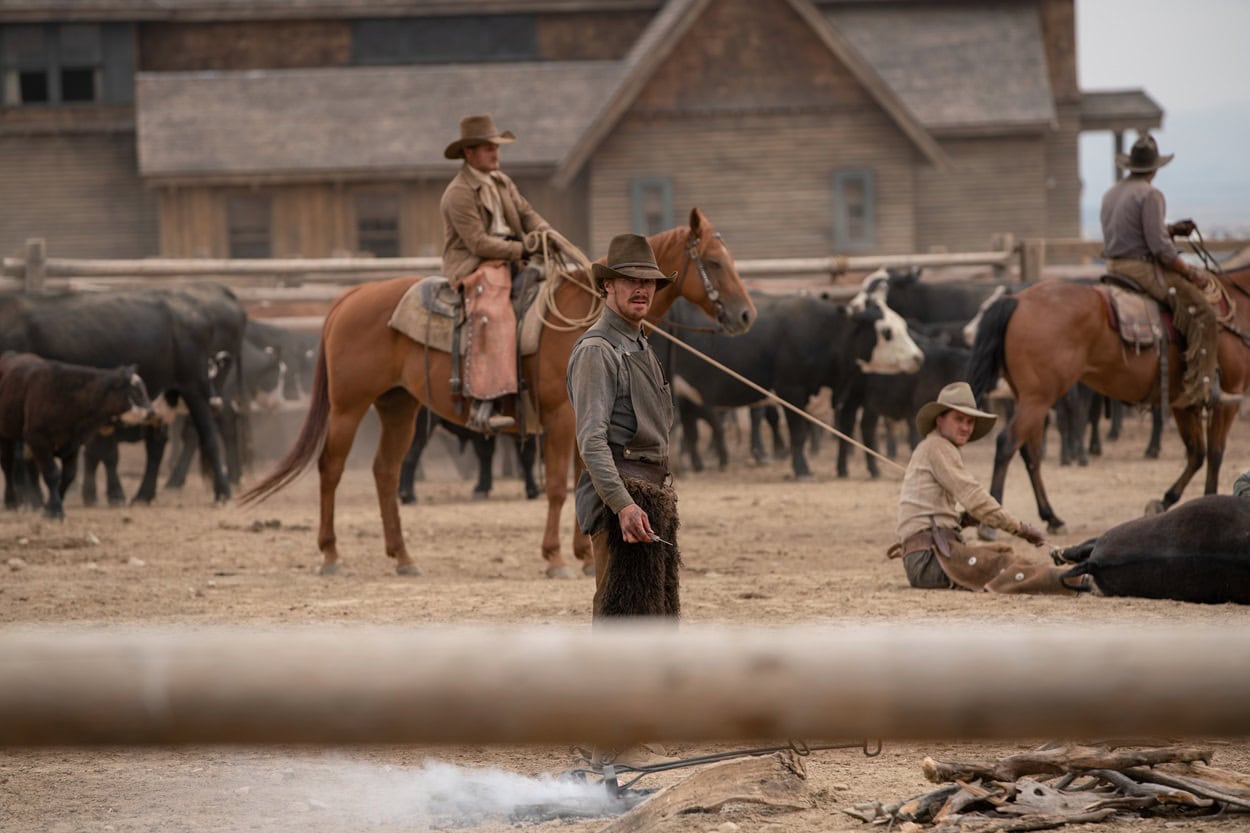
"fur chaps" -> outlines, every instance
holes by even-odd
[[[672,543],[673,547],[657,542],[632,544],[624,541],[618,519],[613,512],[606,512],[606,543],[610,557],[603,580],[604,585],[599,615],[603,617],[644,616],[678,617],[680,613],[679,584],[680,555],[677,536],[678,522],[675,491],[669,485],[657,485],[633,478],[623,478],[623,482],[634,501],[645,512],[656,535]]]

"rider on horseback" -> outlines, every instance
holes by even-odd
[[[486,263],[505,261],[512,271],[511,292],[513,299],[541,276],[541,268],[529,258],[542,251],[542,234],[531,234],[552,228],[520,193],[513,180],[499,170],[499,146],[516,140],[512,131],[497,131],[490,114],[463,117],[459,124],[461,136],[446,147],[444,154],[447,159],[464,159],[464,164],[444,192],[440,205],[444,229],[443,272],[456,290]],[[514,380],[510,390],[466,391],[474,400],[466,426],[483,433],[513,426],[514,418],[494,414],[494,396],[516,392]],[[481,317],[481,325],[488,330],[482,341],[496,344],[515,340],[515,317],[509,304],[494,307],[494,315]],[[487,281],[470,280],[481,293]]]
[[[1201,406],[1236,399],[1218,389],[1216,313],[1201,291],[1214,280],[1201,269],[1185,263],[1172,241],[1172,235],[1188,236],[1196,229],[1192,220],[1183,220],[1171,225],[1165,222],[1165,196],[1151,184],[1157,170],[1170,162],[1175,154],[1160,155],[1155,140],[1145,132],[1135,142],[1129,154],[1117,155],[1117,164],[1130,174],[1110,188],[1102,198],[1101,223],[1108,271],[1134,279],[1154,300],[1171,307],[1176,327],[1183,332],[1187,344],[1184,360],[1183,392],[1172,404],[1177,407]]]

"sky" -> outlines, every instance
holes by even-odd
[[[1205,236],[1250,237],[1250,0],[1075,0],[1078,78],[1082,91],[1143,88],[1164,110],[1163,127],[1154,133],[1162,153],[1175,153],[1175,159],[1156,176],[1155,183],[1166,195],[1169,221],[1191,216]],[[1112,182],[1111,155],[1114,140],[1110,132],[1083,133],[1080,148],[1082,181],[1082,230],[1086,238],[1099,238],[1098,209],[1102,194]],[[1131,132],[1125,136],[1126,151],[1137,134]]]

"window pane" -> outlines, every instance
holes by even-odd
[[[537,58],[537,40],[533,15],[517,14],[357,20],[353,25],[353,62],[362,65],[505,61]]]
[[[63,65],[94,66],[101,64],[103,56],[101,41],[101,30],[99,24],[64,24],[59,27],[59,59]]]
[[[13,103],[27,104],[36,103],[48,103],[49,97],[48,73],[44,70],[19,71],[19,100]]]
[[[42,24],[29,24],[27,25],[7,25],[0,28],[0,50],[3,54],[5,66],[46,67],[49,61],[44,28]]]
[[[875,245],[875,201],[872,171],[868,170],[840,170],[833,173],[833,241],[835,248],[851,247],[866,248]]]
[[[88,68],[84,69],[63,68],[61,72],[61,101],[66,102],[89,102],[97,100],[97,70]]]
[[[639,177],[631,181],[631,209],[634,233],[645,235],[652,235],[666,230],[673,226],[672,181],[666,177]]]
[[[231,196],[227,200],[227,220],[229,243],[229,256],[233,258],[267,258],[271,256],[270,236],[271,208],[269,197],[262,195]]]
[[[357,236],[357,247],[359,251],[368,252],[377,257],[398,257],[400,252],[399,215],[400,202],[398,193],[360,193],[356,197]]]

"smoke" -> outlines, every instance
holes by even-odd
[[[417,768],[364,763],[337,757],[290,762],[240,786],[237,769],[230,780],[234,809],[251,820],[266,819],[271,829],[287,826],[300,831],[380,828],[435,829],[478,826],[490,822],[540,821],[555,818],[591,818],[621,814],[641,798],[617,798],[597,782],[545,775],[530,777],[499,769],[470,768],[432,760]]]

